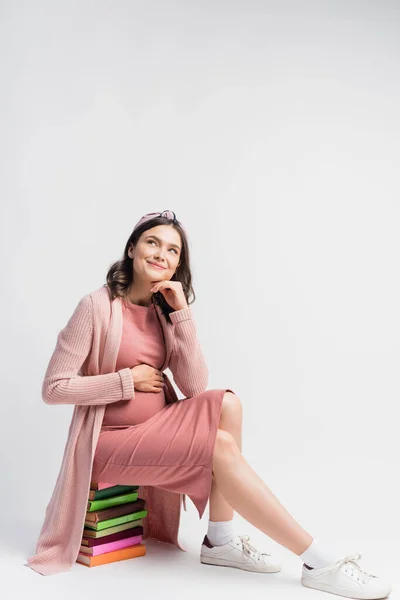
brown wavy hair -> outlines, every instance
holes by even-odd
[[[127,240],[122,258],[111,265],[107,273],[106,279],[107,283],[103,285],[108,287],[111,301],[118,297],[125,298],[133,281],[133,259],[128,256],[128,249],[131,244],[136,245],[141,235],[147,230],[153,227],[161,225],[169,225],[175,228],[178,232],[180,236],[182,244],[180,259],[180,263],[170,281],[180,281],[183,289],[186,300],[189,305],[193,303],[196,297],[192,284],[192,275],[190,265],[190,261],[188,240],[185,232],[178,220],[172,220],[164,216],[157,216],[146,221],[133,231]],[[160,307],[168,323],[172,323],[169,314],[175,310],[166,302],[162,292],[157,292],[152,295],[151,301]]]

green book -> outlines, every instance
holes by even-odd
[[[83,537],[92,538],[99,538],[130,529],[134,527],[143,526],[143,520],[139,518],[132,522],[125,523],[117,525],[113,527],[105,528],[107,529],[99,531],[97,530],[87,528],[89,527],[84,527],[83,532]]]
[[[147,516],[148,512],[147,510],[141,510],[143,511],[138,511],[110,519],[105,520],[94,523],[86,521],[84,523],[85,527],[96,530],[101,530],[123,523],[134,521],[138,519],[143,518]]]
[[[97,500],[88,500],[87,507],[87,512],[92,512],[106,508],[110,507],[115,506],[129,502],[136,501],[138,498],[138,490],[133,492],[119,495]]]
[[[117,495],[128,493],[138,490],[139,486],[116,485],[110,487],[99,490],[95,490],[91,489],[89,493],[90,493],[89,499],[94,500],[99,500],[105,498],[111,497]]]

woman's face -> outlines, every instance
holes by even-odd
[[[145,231],[140,237],[135,247],[131,246],[128,251],[129,256],[134,259],[133,263],[134,275],[139,278],[151,282],[165,280],[170,280],[178,266],[180,260],[182,244],[180,236],[178,232],[173,226],[165,225],[159,225]],[[151,263],[160,266],[153,266]]]

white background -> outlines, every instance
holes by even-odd
[[[244,406],[243,455],[303,527],[340,556],[360,551],[364,568],[399,584],[399,400],[400,316],[399,256],[400,4],[393,1],[131,1],[5,1],[1,3],[1,79],[2,291],[1,514],[1,565],[12,597],[65,598],[94,590],[96,595],[162,593],[164,598],[221,594],[323,598],[327,595],[300,586],[301,561],[235,513],[235,531],[251,535],[251,543],[283,560],[283,572],[274,576],[200,565],[200,545],[207,528],[208,507],[201,522],[191,501],[182,517],[180,535],[189,552],[150,542],[147,557],[88,570],[77,564],[70,572],[42,578],[23,563],[32,553],[59,470],[73,407],[48,406],[41,401],[41,383],[58,335],[82,296],[102,285],[110,263],[120,258],[133,226],[144,213],[172,209],[188,231],[196,296],[192,309],[210,373],[209,388],[233,388]]]

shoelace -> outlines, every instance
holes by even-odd
[[[257,561],[260,561],[263,555],[270,556],[272,555],[267,553],[262,553],[255,548],[252,544],[249,543],[250,536],[248,535],[240,535],[237,537],[241,540],[242,547],[245,553],[252,557],[252,554]]]
[[[337,569],[346,564],[345,572],[349,573],[351,577],[357,577],[355,578],[365,584],[375,577],[377,577],[363,570],[355,561],[361,559],[361,554],[355,553],[356,554],[346,556],[327,568],[328,571]]]

